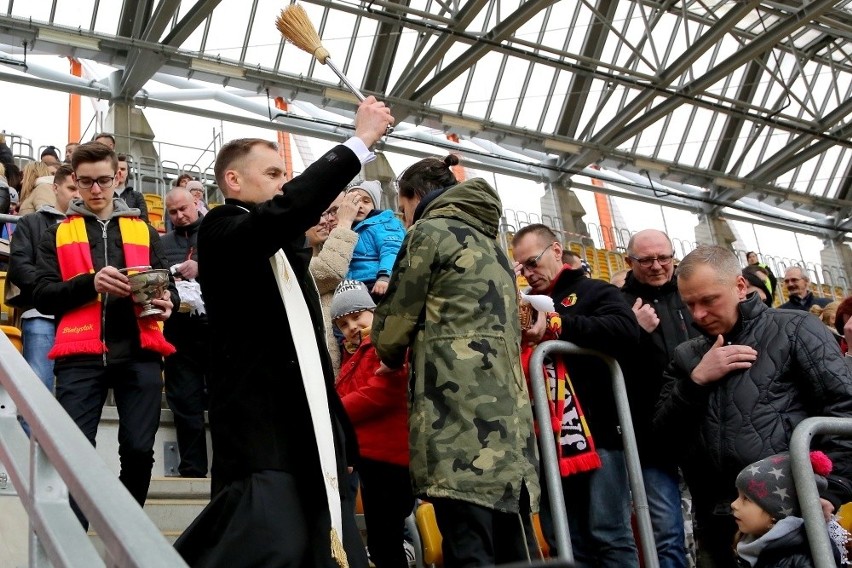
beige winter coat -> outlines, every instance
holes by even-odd
[[[330,315],[330,307],[336,286],[341,282],[347,273],[354,249],[359,236],[352,230],[341,227],[335,227],[330,233],[319,254],[313,257],[310,262],[309,269],[316,283],[320,296],[327,343],[335,376],[339,373],[341,358],[340,348],[333,334],[333,326]]]
[[[22,216],[36,211],[43,205],[47,204],[56,207],[56,196],[53,190],[53,182],[54,176],[44,176],[37,178],[35,186],[30,193],[19,205],[18,214]]]

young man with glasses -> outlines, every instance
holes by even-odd
[[[663,383],[663,374],[677,346],[688,339],[699,336],[700,332],[692,326],[692,317],[680,297],[674,276],[673,247],[667,235],[660,230],[649,229],[636,232],[628,243],[626,261],[631,270],[627,273],[622,293],[636,316],[642,330],[636,352],[630,360],[643,362],[622,368],[626,377],[632,417],[637,441],[660,568],[686,568],[687,562],[678,466],[670,449],[657,443],[652,431],[653,414]]]
[[[597,357],[577,356],[564,359],[567,370],[586,419],[601,465],[594,469],[563,475],[562,485],[568,517],[571,543],[578,565],[614,568],[639,567],[638,554],[631,526],[631,501],[621,434],[612,387],[612,377],[606,364]],[[615,357],[623,367],[628,363],[624,355],[635,352],[640,330],[635,316],[615,286],[598,279],[586,278],[583,268],[574,268],[562,262],[563,248],[555,233],[545,225],[533,224],[524,227],[515,234],[512,243],[516,274],[525,277],[530,286],[530,293],[550,296],[561,319],[559,339]],[[553,555],[556,543],[551,512],[543,481],[541,504],[541,522]],[[526,344],[540,342],[544,333],[543,314],[539,313],[536,324],[522,336]],[[571,419],[565,416],[554,416],[562,424]]]
[[[810,280],[806,272],[796,265],[787,269],[784,276],[783,282],[788,292],[788,301],[780,306],[779,309],[790,309],[804,311],[808,312],[813,305],[817,305],[823,307],[830,303],[832,299],[815,297],[809,289]]]
[[[140,505],[145,505],[154,459],[154,438],[159,425],[163,358],[175,351],[162,334],[162,324],[180,304],[172,277],[167,288],[153,303],[163,313],[139,318],[141,306],[132,301],[127,269],[145,267],[169,269],[158,234],[121,200],[113,197],[117,164],[116,154],[104,144],[93,142],[79,146],[72,156],[73,178],[82,198],[72,200],[64,220],[48,229],[38,248],[36,281],[33,293],[34,305],[41,313],[55,315],[58,331],[48,357],[55,361],[56,398],[94,446],[100,417],[109,389],[113,388],[121,427],[119,441],[120,479]],[[85,527],[89,524],[72,499],[72,507]]]

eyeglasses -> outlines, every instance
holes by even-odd
[[[555,243],[551,243],[540,252],[536,257],[532,257],[523,262],[522,265],[523,268],[531,270],[537,268],[539,261],[546,251],[547,252],[551,247]]]
[[[95,179],[89,178],[76,178],[75,182],[78,188],[83,189],[91,189],[96,182],[101,189],[107,189],[112,187],[115,180],[115,176],[102,176]]]
[[[660,255],[662,256],[640,258],[633,256],[628,256],[633,260],[639,264],[643,268],[649,268],[653,266],[654,262],[658,262],[660,266],[666,266],[670,264],[673,259],[673,255]]]
[[[321,218],[327,220],[337,215],[338,207],[334,206],[322,213]]]

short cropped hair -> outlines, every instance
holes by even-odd
[[[558,240],[556,235],[550,228],[543,224],[538,223],[525,226],[516,232],[512,240],[512,245],[514,246],[525,236],[529,234],[534,234],[542,243],[547,242],[551,243]]]
[[[74,173],[73,170],[69,164],[61,164],[55,173],[53,182],[58,185],[63,183],[66,179]]]
[[[249,154],[256,145],[263,145],[277,152],[279,147],[273,142],[264,139],[256,138],[244,138],[233,140],[225,144],[218,152],[214,166],[214,173],[218,185],[221,191],[227,191],[224,176],[225,172],[232,167],[235,162],[244,158]]]
[[[714,269],[719,280],[723,281],[729,278],[733,279],[742,274],[738,259],[732,251],[717,245],[700,245],[686,256],[679,264],[676,270],[677,278],[690,278],[697,268],[703,265],[707,265]]]
[[[114,171],[116,171],[118,166],[118,161],[115,152],[107,146],[99,142],[87,142],[77,147],[72,155],[71,165],[75,172],[80,164],[98,162],[106,160],[110,161]]]
[[[114,145],[116,143],[116,139],[114,135],[110,133],[106,132],[100,132],[102,133],[97,133],[92,139],[93,142],[96,141],[101,138],[106,138],[111,140]]]

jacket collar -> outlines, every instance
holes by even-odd
[[[676,277],[673,275],[669,281],[660,286],[654,286],[642,283],[635,277],[631,269],[627,275],[623,289],[628,292],[637,296],[645,298],[650,297],[659,297],[673,293],[677,293]]]

